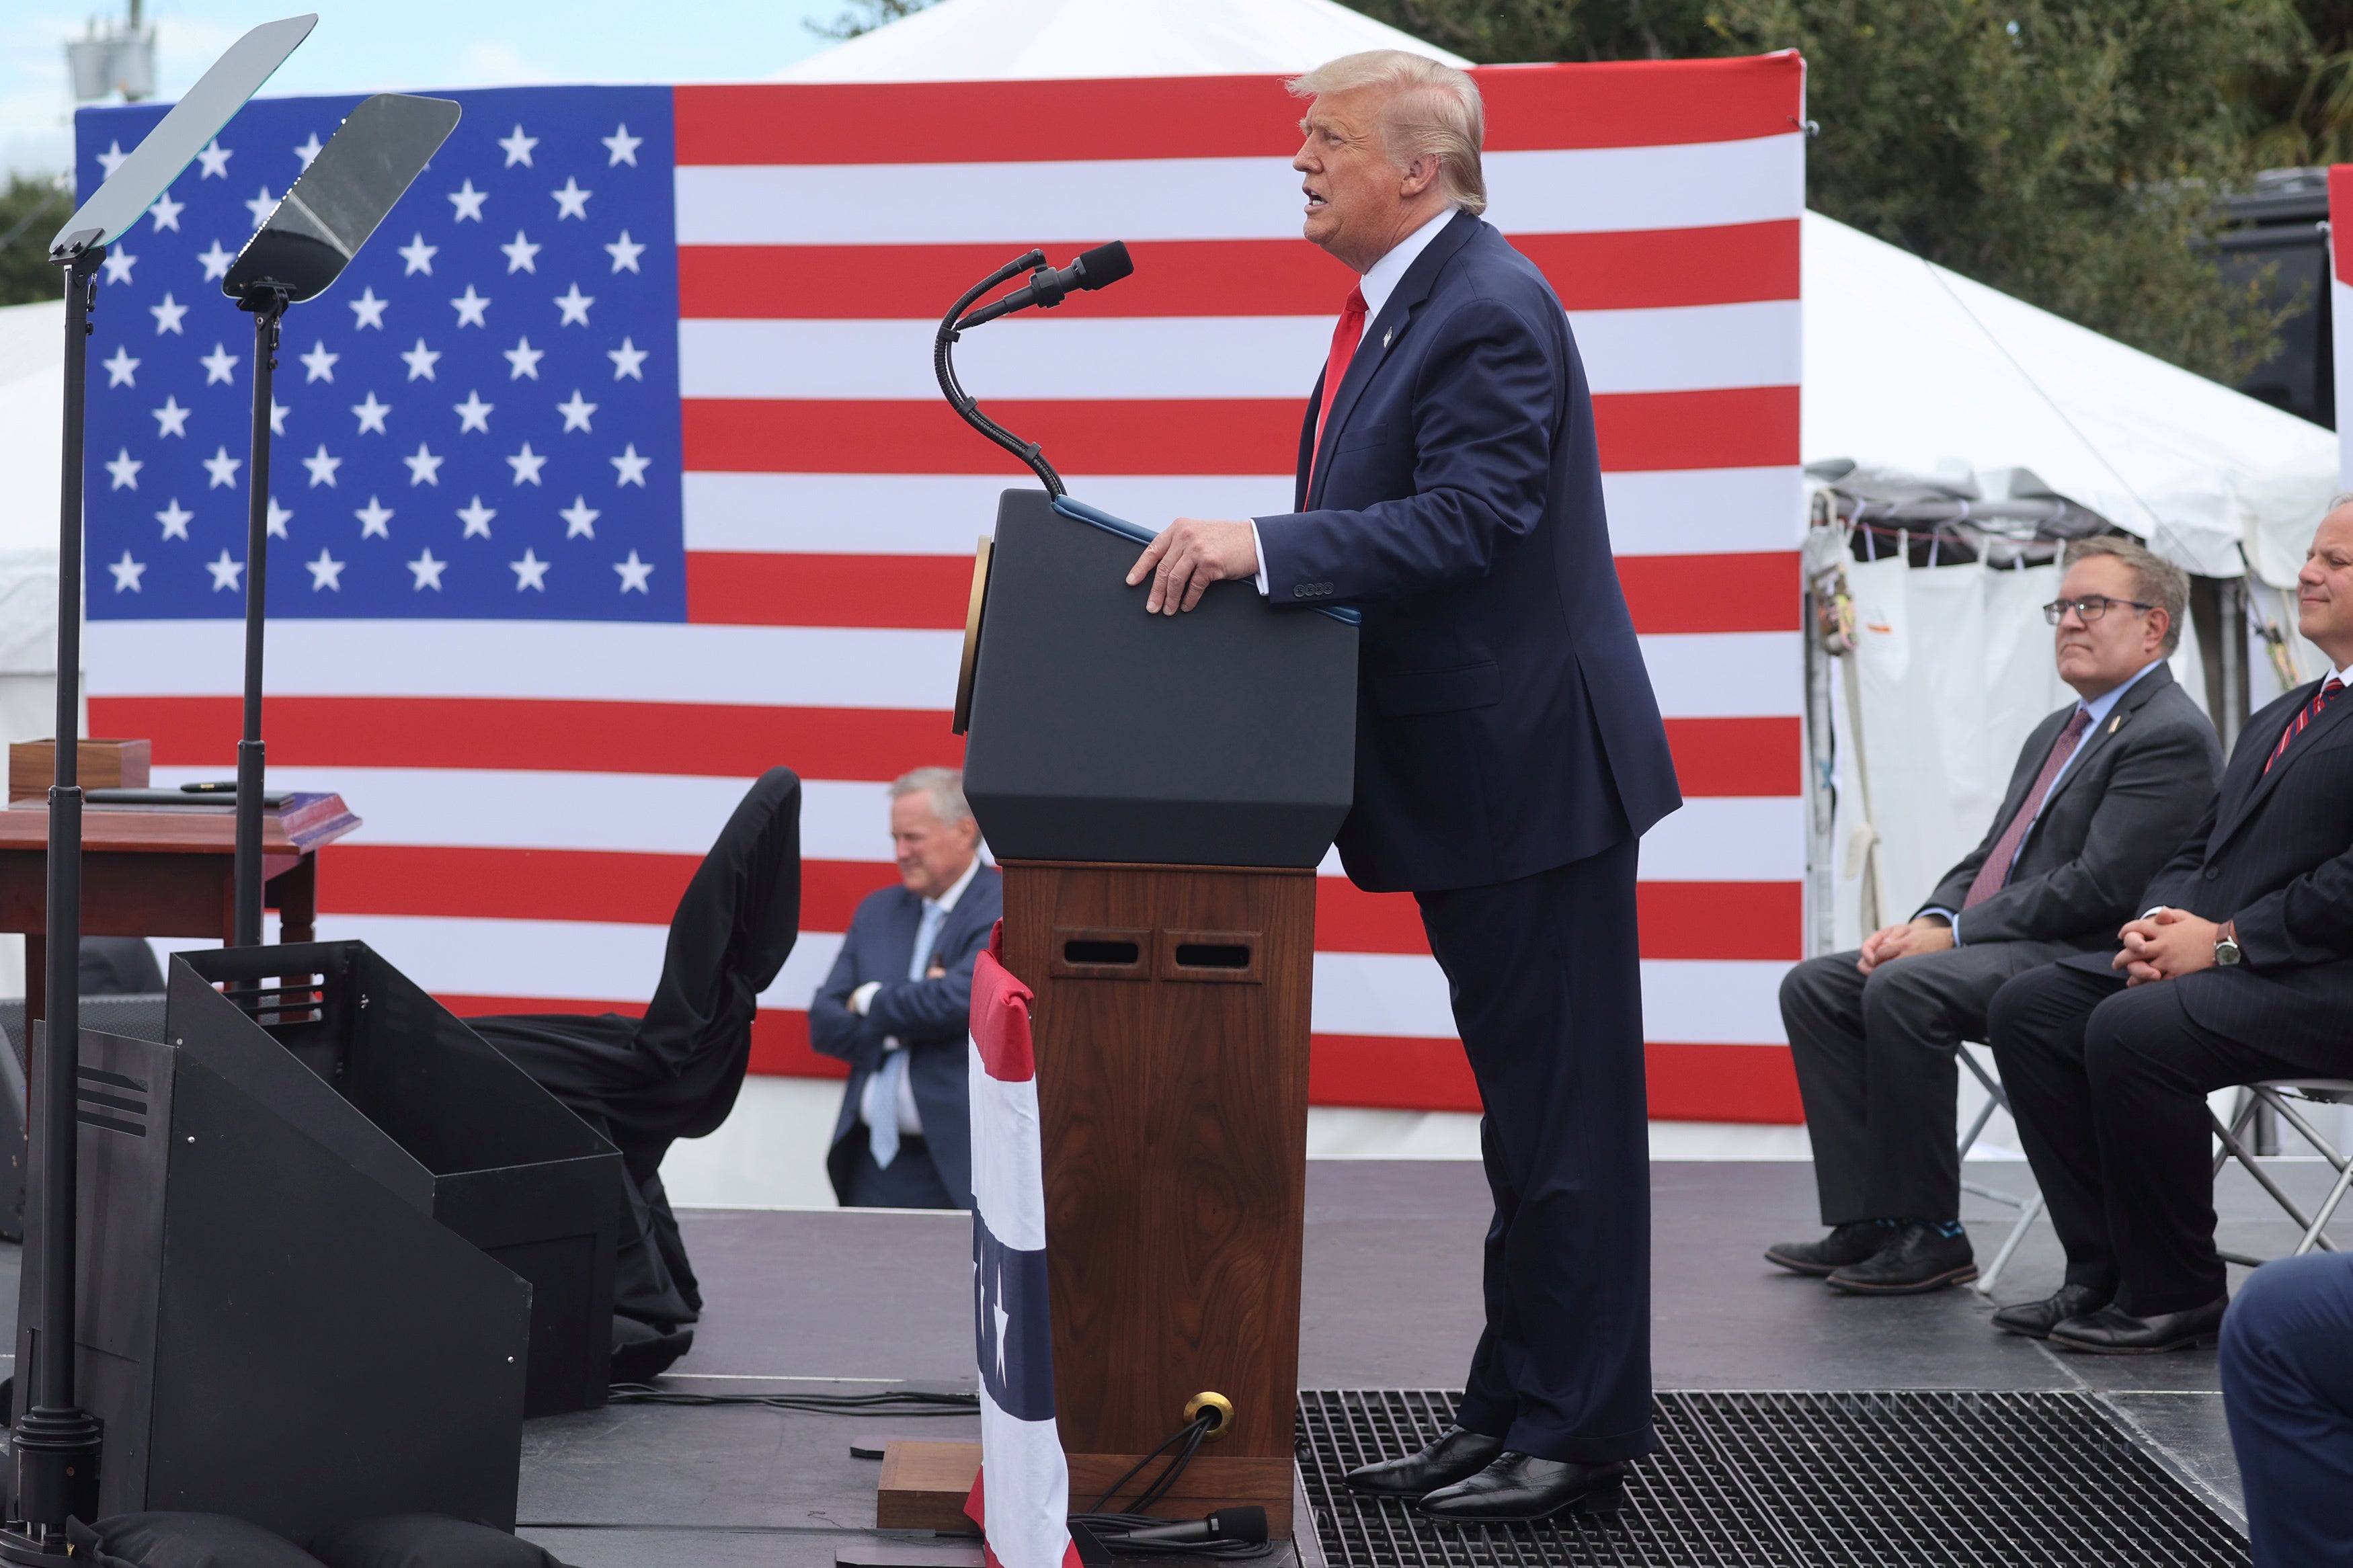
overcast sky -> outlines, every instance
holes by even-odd
[[[263,90],[270,95],[524,84],[553,81],[685,81],[755,79],[829,45],[803,26],[811,17],[828,21],[846,9],[843,0],[675,0],[651,6],[639,0],[307,0],[321,16],[316,29]],[[69,161],[71,106],[62,46],[95,14],[127,16],[125,0],[6,0],[0,4],[0,168],[28,173],[59,172]],[[144,13],[158,27],[159,98],[175,100],[243,29],[303,7],[306,0],[148,0]]]

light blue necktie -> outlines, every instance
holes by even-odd
[[[909,1070],[907,1049],[889,1050],[866,1092],[864,1108],[869,1121],[870,1152],[878,1168],[888,1169],[899,1152],[901,1138],[898,1111],[901,1086]],[[928,900],[924,903],[907,976],[912,982],[923,979],[932,955],[932,947],[944,921],[946,910]]]

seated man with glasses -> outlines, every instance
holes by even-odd
[[[1989,1007],[1990,1038],[2031,1165],[2068,1259],[2063,1287],[2046,1300],[2002,1308],[1995,1325],[2073,1351],[2129,1354],[2212,1344],[2225,1313],[2227,1276],[2216,1247],[2208,1095],[2218,1089],[2275,1079],[2353,1077],[2353,712],[2339,694],[2353,677],[2353,496],[2339,496],[2320,524],[2298,578],[2298,630],[2331,668],[2252,716],[2239,735],[2218,794],[2194,831],[2137,900],[2138,917],[2122,928],[2122,952],[2079,956],[2025,973],[2003,986]]]
[[[1771,1246],[1767,1260],[1851,1294],[1888,1295],[1929,1291],[1977,1277],[1972,1247],[1958,1220],[1960,1168],[1956,1143],[1957,1050],[1962,1041],[1985,1038],[1987,1005],[2012,976],[2082,952],[2106,952],[2145,884],[2186,837],[2212,796],[2221,755],[2213,730],[2164,663],[2177,644],[2189,589],[2185,572],[2128,540],[2104,536],[2070,544],[2059,599],[2049,606],[2058,673],[2079,699],[2039,722],[2021,750],[2001,805],[1980,844],[1949,871],[1912,920],[1872,932],[1860,950],[1812,958],[1788,972],[1779,999],[1803,1099],[1826,1238]]]

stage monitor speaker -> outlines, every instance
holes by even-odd
[[[1271,608],[1246,583],[1215,584],[1194,611],[1171,617],[1145,615],[1146,585],[1124,584],[1139,550],[1134,542],[1056,512],[1042,489],[1003,492],[977,616],[965,788],[993,851],[1000,859],[1307,868],[1319,863],[1352,804],[1357,629],[1306,609]]]

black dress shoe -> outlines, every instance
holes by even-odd
[[[1625,1462],[1595,1465],[1553,1460],[1506,1451],[1478,1473],[1422,1498],[1420,1508],[1432,1518],[1462,1522],[1508,1522],[1538,1521],[1567,1510],[1583,1514],[1615,1514],[1624,1504]]]
[[[1418,1498],[1481,1472],[1504,1451],[1503,1439],[1451,1426],[1439,1439],[1407,1458],[1363,1466],[1346,1472],[1344,1483],[1353,1489],[1386,1496]]]
[[[1999,1309],[1992,1316],[1993,1324],[2003,1331],[2040,1340],[2046,1339],[2058,1323],[2098,1310],[2108,1303],[2113,1293],[2086,1285],[2068,1284],[2048,1298],[2038,1301],[2017,1303]]]
[[[1826,1276],[1841,1268],[1865,1261],[1897,1237],[1898,1228],[1874,1220],[1841,1224],[1819,1241],[1776,1243],[1763,1254],[1769,1262],[1799,1274],[1815,1277]]]
[[[2226,1295],[2197,1309],[2141,1318],[2128,1313],[2112,1304],[2054,1325],[2047,1340],[2053,1347],[2087,1353],[2136,1354],[2211,1347],[2216,1344],[2228,1300]]]
[[[1924,1293],[1977,1279],[1978,1272],[1967,1235],[1947,1237],[1927,1225],[1907,1224],[1897,1232],[1894,1239],[1863,1261],[1836,1269],[1825,1280],[1831,1289],[1851,1294],[1884,1295]]]

